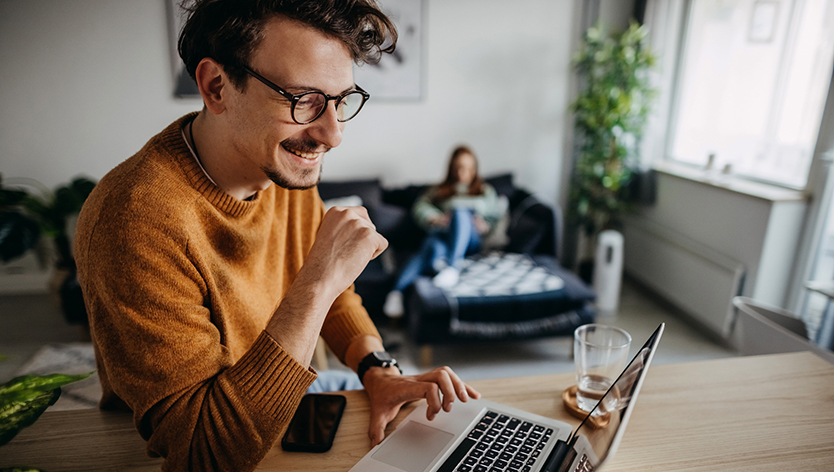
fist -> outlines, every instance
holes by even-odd
[[[388,241],[377,232],[364,207],[333,207],[325,214],[305,266],[309,265],[316,277],[326,279],[328,287],[332,287],[336,296],[348,288],[365,268],[368,262],[381,254],[388,246]]]

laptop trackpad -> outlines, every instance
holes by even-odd
[[[422,472],[450,442],[454,438],[453,434],[412,421],[408,422],[399,426],[395,432],[383,446],[373,454],[371,458],[408,472]]]

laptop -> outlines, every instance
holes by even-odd
[[[662,322],[575,431],[566,423],[486,400],[470,400],[466,403],[456,402],[451,412],[438,414],[432,422],[426,419],[426,402],[415,408],[385,440],[370,451],[350,470],[354,472],[482,472],[506,471],[587,472],[598,470],[616,452],[665,326]]]

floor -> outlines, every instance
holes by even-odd
[[[659,364],[685,362],[735,356],[735,352],[703,332],[675,308],[659,300],[637,284],[626,280],[623,287],[620,310],[616,317],[598,321],[622,327],[632,335],[632,355],[662,321],[666,323],[666,329],[654,362]],[[433,366],[449,365],[465,380],[569,372],[573,370],[571,338],[559,338],[475,346],[442,346],[433,348]],[[80,342],[84,341],[82,332],[78,327],[67,325],[52,300],[45,295],[0,296],[0,357],[0,383],[5,382],[44,344]],[[402,329],[394,325],[380,327],[386,345],[398,359],[405,373],[417,373],[425,370],[418,365],[418,348],[409,342]],[[331,368],[344,369],[331,355],[329,364]]]
[[[22,365],[40,348],[45,344],[83,342],[84,337],[79,327],[68,325],[58,307],[47,294],[35,294],[33,295],[0,296],[0,382],[4,382],[11,378],[17,369]]]
[[[702,330],[674,307],[656,298],[652,293],[633,282],[626,280],[623,287],[619,312],[616,317],[598,318],[598,322],[618,326],[632,335],[631,355],[635,354],[662,321],[666,326],[662,340],[653,362],[659,364],[675,363],[737,356],[733,350]],[[570,372],[574,370],[572,337],[508,343],[470,346],[438,346],[433,348],[433,366],[449,365],[464,379],[470,380]],[[422,370],[418,365],[419,349],[409,342],[402,330],[386,327],[380,327],[385,343],[397,347],[395,353],[405,373],[416,373]]]

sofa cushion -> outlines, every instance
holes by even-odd
[[[382,197],[383,202],[389,204],[398,206],[406,209],[410,211],[418,197],[429,188],[429,185],[409,185],[409,186],[387,190],[384,191]]]
[[[399,246],[403,238],[407,237],[410,226],[411,217],[410,212],[406,209],[398,206],[381,203],[380,204],[367,206],[370,218],[376,227],[376,230],[389,241],[392,245]]]
[[[342,197],[354,196],[358,196],[365,206],[376,205],[382,203],[382,187],[379,179],[367,179],[365,180],[353,180],[322,182],[318,183],[318,190],[322,200],[329,200]]]
[[[429,277],[421,277],[406,291],[407,311],[410,334],[417,344],[438,344],[536,338],[537,337],[571,335],[576,327],[594,321],[594,311],[590,302],[594,299],[593,291],[573,274],[561,267],[554,258],[546,256],[534,256],[534,262],[562,281],[564,286],[557,290],[551,290],[545,285],[540,292],[530,291],[526,293],[504,294],[486,297],[454,297],[433,285]]]
[[[511,173],[507,173],[484,178],[485,182],[491,185],[496,191],[500,195],[506,196],[508,198],[512,197],[516,190],[513,181],[513,175]]]

